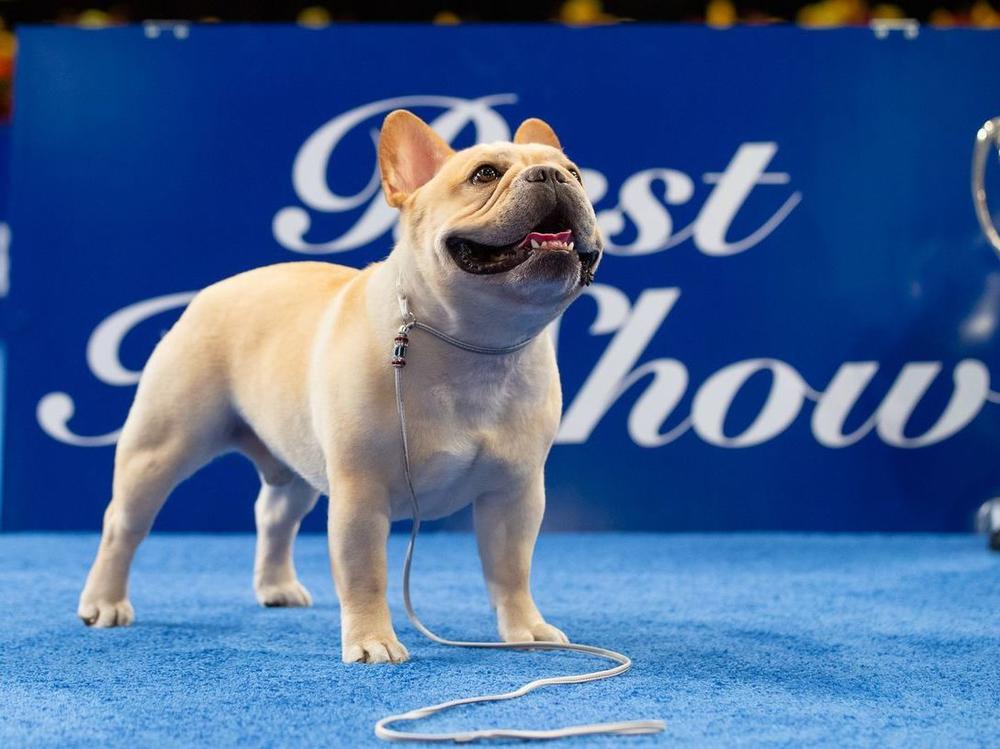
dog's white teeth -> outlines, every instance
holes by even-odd
[[[538,241],[533,239],[531,241],[531,245],[532,249],[539,249],[540,245]]]
[[[568,245],[568,249],[569,251],[573,251],[575,247],[575,243],[574,242],[570,242]]]

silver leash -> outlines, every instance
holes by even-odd
[[[405,364],[410,330],[419,329],[465,351],[488,355],[504,355],[513,353],[527,346],[535,338],[530,338],[507,347],[491,348],[468,344],[418,321],[410,311],[405,297],[400,293],[399,302],[403,322],[395,338],[391,363],[394,368],[395,395],[400,428],[404,474],[412,506],[412,527],[403,567],[403,594],[406,613],[413,626],[428,639],[442,645],[467,648],[578,652],[607,659],[617,664],[610,668],[586,673],[536,679],[510,692],[461,698],[382,718],[375,725],[375,736],[388,741],[448,742],[465,743],[486,739],[509,739],[542,740],[597,734],[631,735],[650,734],[664,731],[666,726],[662,720],[625,721],[578,725],[546,730],[494,729],[426,734],[403,731],[390,727],[394,723],[421,719],[451,708],[463,705],[515,699],[543,686],[589,682],[616,676],[630,669],[631,661],[626,655],[599,647],[572,643],[536,642],[480,642],[449,640],[434,633],[421,622],[413,607],[410,592],[410,575],[415,544],[421,523],[419,503],[412,483],[401,375]]]

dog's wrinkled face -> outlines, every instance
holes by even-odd
[[[545,145],[494,144],[476,146],[450,159],[435,180],[444,182],[457,197],[464,210],[457,210],[447,228],[445,246],[456,265],[465,272],[481,275],[506,273],[526,263],[523,274],[536,273],[551,276],[573,274],[587,283],[599,254],[593,210],[583,190],[578,168],[558,149]]]
[[[573,296],[581,286],[591,283],[603,249],[594,211],[584,191],[578,167],[564,154],[551,128],[539,120],[526,120],[511,143],[483,144],[455,153],[425,124],[409,112],[397,111],[388,116],[380,139],[380,164],[387,201],[402,209],[403,229],[415,250],[432,256],[418,258],[419,264],[435,263],[434,271],[455,283],[496,286],[520,297],[546,295],[554,301]]]

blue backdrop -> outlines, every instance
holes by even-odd
[[[585,29],[554,27],[293,27],[171,26],[92,31],[52,28],[20,29],[11,173],[12,283],[4,319],[8,358],[3,529],[96,529],[109,494],[114,443],[146,356],[194,290],[229,274],[266,263],[315,257],[358,266],[387,254],[394,216],[376,191],[374,138],[385,113],[402,105],[427,118],[455,145],[504,138],[528,115],[548,119],[581,166],[611,247],[592,290],[566,314],[557,333],[567,414],[548,468],[549,528],[904,530],[961,530],[978,504],[999,492],[1000,262],[980,236],[968,196],[971,146],[978,125],[1000,112],[1000,35],[983,31],[923,31],[913,40],[856,30],[662,28],[631,26]],[[231,456],[181,486],[157,520],[160,529],[249,530],[256,479],[248,463]],[[307,526],[322,528],[321,512]]]

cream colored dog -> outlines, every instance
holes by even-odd
[[[504,641],[566,641],[562,631],[544,621],[528,587],[531,559],[544,508],[543,467],[560,419],[561,395],[553,345],[545,330],[593,277],[603,246],[577,170],[547,124],[533,118],[522,123],[512,143],[482,144],[456,153],[411,112],[395,111],[386,118],[378,147],[383,189],[389,203],[401,209],[401,238],[387,259],[361,270],[318,262],[283,263],[237,275],[202,291],[150,356],[117,447],[112,498],[105,514],[101,544],[80,599],[78,614],[88,626],[109,627],[131,624],[134,614],[127,597],[128,572],[135,552],[173,486],[221,453],[237,450],[254,460],[263,484],[254,508],[258,533],[254,577],[257,600],[265,606],[309,606],[312,598],[296,577],[291,550],[300,522],[322,493],[329,495],[329,545],[333,575],[341,606],[343,660],[399,663],[409,656],[395,634],[386,598],[386,542],[391,520],[410,517],[389,357],[401,321],[399,295],[404,293],[417,319],[478,347],[503,347],[533,336],[527,347],[502,357],[470,353],[415,330],[404,378],[414,484],[425,518],[442,517],[473,501],[482,566]]]

